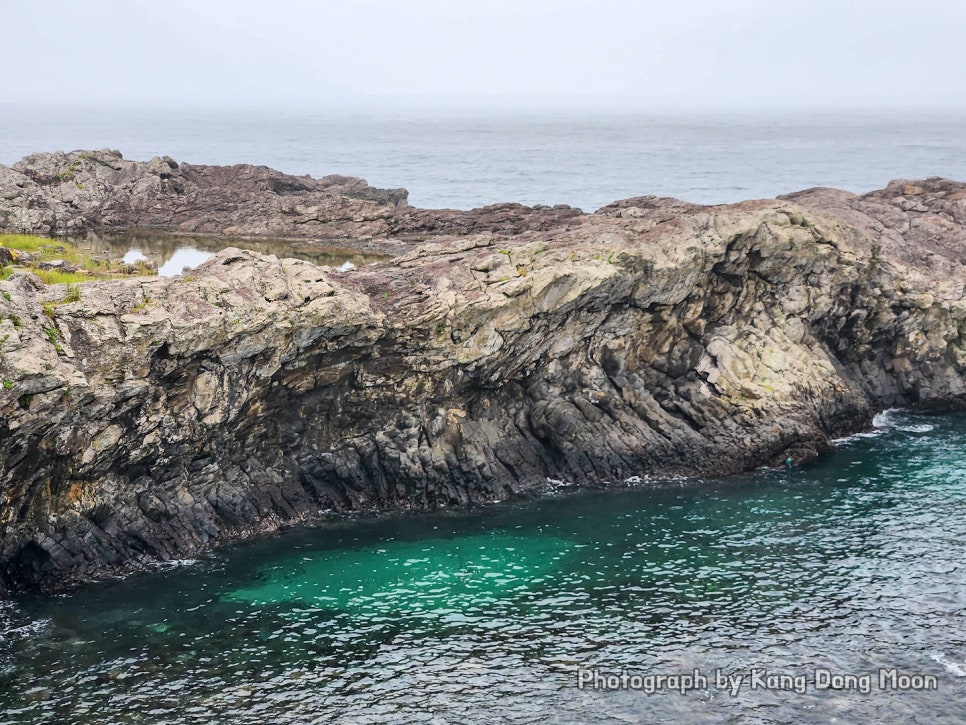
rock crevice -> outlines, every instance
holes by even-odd
[[[345,271],[228,248],[187,277],[85,282],[79,299],[60,304],[67,292],[20,271],[0,283],[0,373],[5,383],[0,403],[0,579],[4,587],[61,587],[109,573],[127,571],[329,512],[464,505],[548,490],[563,483],[598,485],[646,476],[727,474],[793,459],[798,463],[832,448],[831,438],[866,427],[875,411],[887,406],[964,407],[966,351],[966,185],[932,179],[894,184],[863,197],[822,188],[777,199],[710,208],[651,198],[625,200],[589,216],[560,209],[526,212],[546,226],[506,230],[507,217],[481,210],[459,234],[437,234],[388,263]],[[404,198],[345,181],[289,180],[235,167],[283,201],[324,183],[341,188],[338,204],[370,203],[396,221]],[[186,184],[191,170],[161,159],[156,182]],[[38,188],[63,185],[41,167],[17,171]],[[109,154],[86,160],[124,175],[127,163]],[[212,182],[214,199],[242,194]],[[452,213],[421,210],[422,219],[452,220]]]

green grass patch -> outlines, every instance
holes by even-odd
[[[131,313],[138,313],[143,311],[150,305],[154,303],[154,299],[146,296],[143,300],[132,308]],[[240,319],[235,322],[240,322]]]
[[[65,272],[58,270],[49,270],[38,269],[30,271],[39,276],[44,283],[49,285],[56,284],[64,284],[75,285],[85,281],[91,280],[93,276],[71,272]]]
[[[24,251],[31,253],[39,252],[47,247],[54,246],[59,246],[59,243],[49,238],[31,235],[2,234],[0,237],[0,245],[10,249]]]
[[[0,236],[0,245],[13,251],[15,258],[18,251],[30,253],[30,260],[15,260],[16,266],[11,265],[0,269],[0,280],[5,279],[18,268],[34,273],[47,284],[77,284],[95,279],[113,279],[131,276],[114,267],[109,260],[95,258],[67,241],[30,235],[16,235],[6,234]],[[54,260],[62,260],[71,267],[78,267],[88,273],[53,269],[40,269],[37,265]],[[138,275],[154,275],[152,271],[139,268]]]

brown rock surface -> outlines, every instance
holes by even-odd
[[[471,211],[427,210],[408,208],[406,189],[378,189],[357,178],[334,175],[317,179],[307,176],[292,176],[258,165],[215,166],[180,164],[167,157],[141,162],[125,160],[118,151],[104,150],[33,154],[10,167],[0,166],[0,232],[47,234],[77,234],[89,229],[148,228],[195,235],[315,240],[322,244],[398,250],[403,243],[439,234],[466,234],[483,231],[512,235],[529,229],[546,230],[584,219],[581,211],[564,206],[531,208],[516,204],[499,204]]]
[[[897,183],[862,197],[821,188],[775,200],[708,208],[647,197],[612,204],[593,216],[507,206],[480,215],[465,211],[460,236],[440,236],[387,263],[344,272],[229,248],[188,277],[85,283],[78,301],[58,305],[49,318],[42,303],[64,299],[67,290],[19,273],[0,283],[0,374],[5,382],[0,402],[0,578],[5,585],[52,588],[190,553],[330,510],[401,509],[468,504],[546,490],[560,482],[590,484],[666,474],[726,474],[831,450],[830,438],[867,427],[874,411],[891,405],[963,408],[966,355],[966,185],[938,179]],[[387,224],[401,211],[388,203],[365,199]]]

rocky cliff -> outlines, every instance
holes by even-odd
[[[500,204],[471,211],[425,210],[408,207],[406,189],[378,189],[357,178],[334,175],[319,179],[284,174],[260,165],[215,166],[180,164],[168,157],[142,162],[126,160],[115,150],[33,154],[10,167],[0,166],[0,232],[50,234],[79,234],[90,229],[146,227],[176,233],[213,236],[306,239],[332,245],[399,250],[402,245],[441,234],[466,234],[481,231],[508,234],[559,227],[582,218],[581,211],[566,206],[529,208],[518,204]]]
[[[77,300],[63,302],[68,291],[19,272],[0,284],[0,410],[0,577],[4,586],[56,588],[108,573],[125,571],[332,511],[464,505],[567,484],[591,484],[667,474],[727,474],[791,458],[798,463],[831,448],[830,438],[866,427],[874,411],[886,406],[964,407],[966,352],[966,185],[934,179],[895,184],[862,197],[822,188],[774,200],[708,208],[648,197],[617,202],[589,216],[562,209],[519,211],[517,228],[479,212],[420,212],[425,220],[469,219],[458,235],[436,236],[389,262],[346,272],[234,249],[220,253],[190,276],[85,283]],[[397,199],[362,199],[394,218],[405,210]],[[29,209],[53,208],[60,202],[54,194]],[[332,203],[354,205],[355,197],[342,195]]]

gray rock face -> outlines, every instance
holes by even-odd
[[[0,573],[4,586],[54,589],[111,572],[121,572],[320,515],[320,511],[423,508],[467,504],[544,491],[556,481],[593,485],[649,474],[727,474],[793,458],[797,463],[831,449],[830,438],[866,427],[874,411],[890,405],[963,408],[966,316],[966,185],[934,179],[900,183],[864,196],[816,189],[779,200],[707,208],[653,198],[631,199],[547,228],[506,231],[507,216],[482,222],[484,211],[462,213],[468,225],[505,227],[437,238],[390,262],[345,272],[233,249],[218,254],[190,277],[84,283],[79,300],[57,305],[49,318],[42,303],[64,299],[67,290],[19,272],[0,284],[0,374],[5,382],[0,404]]]
[[[185,234],[237,237],[255,236],[315,240],[329,244],[399,249],[404,242],[444,233],[467,234],[483,230],[512,235],[528,229],[548,229],[582,217],[581,211],[567,207],[531,208],[516,204],[502,204],[468,212],[408,208],[406,189],[376,189],[361,179],[334,175],[318,178],[286,175],[263,166],[237,165],[228,167],[180,164],[168,157],[139,162],[124,160],[118,151],[104,150],[33,154],[11,167],[0,166],[0,232],[51,234],[77,234],[89,229],[147,227]]]
[[[188,233],[224,235],[315,236],[322,238],[358,237],[382,231],[394,208],[406,205],[407,191],[375,189],[360,179],[333,175],[318,179],[285,175],[264,167],[241,165],[226,167],[180,164],[167,157],[141,162],[126,161],[118,151],[105,150],[31,155],[9,168],[0,166],[0,230],[52,234],[76,233],[88,228],[147,226]]]

